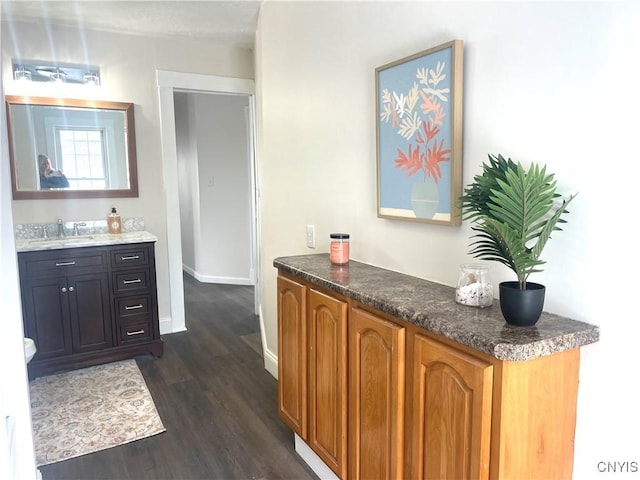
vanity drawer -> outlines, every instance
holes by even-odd
[[[116,294],[128,292],[140,291],[149,289],[149,270],[135,270],[133,271],[113,272],[114,286],[114,290]]]
[[[121,325],[118,328],[119,335],[118,342],[121,345],[129,343],[143,342],[152,339],[152,333],[151,322],[142,322],[140,323],[136,323]]]
[[[150,313],[151,300],[149,296],[137,296],[135,297],[125,297],[116,300],[116,310],[119,317],[126,317],[134,315],[140,315]]]
[[[135,246],[133,245],[125,249],[119,249],[111,252],[111,264],[112,268],[121,268],[145,265],[149,265],[149,251],[147,246]]]
[[[32,252],[28,254],[20,253],[23,266],[23,272],[29,275],[35,275],[56,272],[69,273],[76,269],[89,268],[93,271],[102,271],[106,270],[106,259],[103,253],[91,253],[84,255],[76,253],[77,250],[71,254],[68,252],[62,252],[58,254],[52,254],[49,252]]]

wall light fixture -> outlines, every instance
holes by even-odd
[[[101,85],[100,72],[100,68],[94,65],[53,64],[40,61],[14,61],[13,65],[14,79],[22,81],[45,82],[50,82],[76,84],[83,84],[97,86]]]

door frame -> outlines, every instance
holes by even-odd
[[[168,259],[171,314],[171,323],[169,331],[161,333],[172,333],[186,330],[184,299],[181,234],[179,228],[169,228],[169,225],[180,225],[179,194],[177,152],[175,121],[174,92],[234,94],[247,95],[249,99],[249,145],[252,209],[252,249],[251,256],[254,269],[254,313],[258,314],[260,302],[259,298],[260,290],[259,285],[261,277],[260,273],[259,252],[258,191],[255,152],[255,82],[249,79],[185,73],[161,70],[156,70],[159,99],[162,151],[163,180],[165,189],[167,248],[170,253]],[[264,349],[266,339],[262,319],[260,319],[261,336]]]

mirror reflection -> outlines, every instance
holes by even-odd
[[[135,140],[133,120],[133,104],[113,102],[6,96],[14,199],[44,198],[137,197],[137,176],[135,158]]]

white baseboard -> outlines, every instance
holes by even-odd
[[[299,454],[302,459],[314,472],[321,480],[339,480],[339,478],[320,458],[297,434],[294,434],[294,439],[295,451]]]
[[[264,317],[262,314],[262,306],[260,303],[258,306],[258,314],[260,325],[261,338],[264,362],[265,369],[277,380],[278,378],[278,360],[277,356],[273,352],[268,349],[267,345],[265,328],[264,323]]]
[[[277,357],[270,351],[263,348],[264,358],[264,365],[266,370],[277,380],[278,378],[278,361]]]
[[[166,334],[175,333],[172,329],[172,324],[171,317],[164,317],[159,320],[159,325],[160,333],[161,335]]]
[[[250,286],[254,285],[253,276],[247,277],[229,277],[209,275],[204,275],[197,272],[191,268],[183,264],[183,270],[190,275],[199,281],[203,283],[229,284],[232,285],[246,285]]]

